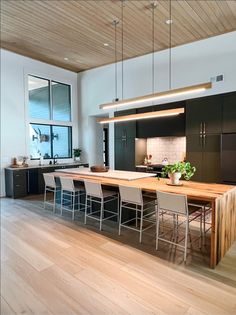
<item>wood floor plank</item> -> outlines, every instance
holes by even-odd
[[[7,230],[3,229],[2,232],[2,238],[5,243],[20,256],[32,265],[36,270],[40,271],[53,265],[53,262],[48,259],[42,255],[36,250],[31,246],[30,246],[20,239],[7,231]]]
[[[4,315],[14,315],[16,314],[13,310],[1,295],[0,315],[1,314]]]
[[[42,196],[18,200],[5,199],[1,200],[3,206],[1,216],[2,243],[1,249],[3,254],[1,260],[3,276],[1,281],[2,289],[2,308],[7,315],[13,314],[56,315],[128,315],[179,315],[232,315],[236,313],[236,242],[215,270],[209,269],[207,258],[204,253],[191,251],[186,265],[183,264],[183,253],[171,251],[173,258],[168,256],[169,248],[156,252],[154,246],[154,236],[144,236],[144,242],[140,245],[138,241],[137,234],[127,230],[122,232],[121,238],[117,233],[117,224],[107,221],[104,225],[104,231],[100,232],[96,223],[91,222],[85,227],[80,216],[79,222],[73,222],[68,218],[60,217],[42,209]]]

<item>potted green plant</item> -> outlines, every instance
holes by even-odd
[[[74,159],[76,161],[80,161],[80,158],[82,150],[78,148],[74,148],[76,149],[73,149]]]
[[[179,181],[182,175],[185,180],[190,180],[190,179],[194,174],[196,172],[196,168],[189,163],[191,162],[178,162],[172,165],[167,165],[163,167],[162,172],[162,176],[165,177],[166,177],[167,174],[169,178],[172,185],[180,185],[180,183]]]

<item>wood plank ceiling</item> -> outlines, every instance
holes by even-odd
[[[115,0],[3,0],[1,6],[1,47],[14,52],[27,56],[77,72],[114,62],[114,28],[111,21],[117,18],[121,20],[121,0]],[[173,19],[171,41],[173,47],[236,30],[236,0],[172,0],[171,20]],[[125,0],[123,11],[124,14],[123,53],[124,59],[146,54],[152,52],[152,12],[150,8],[150,0]],[[159,0],[155,15],[155,50],[159,51],[168,48],[170,43],[169,31],[170,27],[166,22],[170,17],[170,8],[168,0]],[[117,27],[117,49],[118,59],[122,59],[121,30],[121,21]],[[110,45],[104,47],[104,42]]]

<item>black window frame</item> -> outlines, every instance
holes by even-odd
[[[33,122],[29,124],[31,125],[35,124],[38,125],[49,126],[50,128],[50,139],[52,139],[52,134],[53,127],[64,127],[69,128],[70,131],[69,136],[70,134],[68,141],[69,141],[70,149],[70,154],[69,156],[61,157],[57,157],[57,159],[61,159],[72,158],[72,126],[62,125],[38,123]],[[54,158],[53,145],[53,140],[50,140],[51,153],[51,157],[49,158],[44,158],[45,160],[49,160]],[[38,160],[41,158],[30,158],[30,160]]]

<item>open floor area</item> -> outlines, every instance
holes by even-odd
[[[205,314],[232,315],[236,313],[236,242],[231,248],[215,269],[209,269],[207,249],[205,255],[194,249],[188,254],[187,263],[183,264],[183,253],[170,247],[155,251],[155,237],[150,230],[149,235],[144,235],[143,244],[138,244],[138,235],[133,231],[125,230],[118,236],[116,222],[105,221],[102,233],[99,231],[97,222],[89,221],[87,225],[83,225],[83,214],[79,216],[78,220],[72,222],[69,216],[61,217],[57,214],[52,214],[51,210],[43,210],[42,195],[15,200],[7,198],[1,198],[1,257],[2,271],[1,310],[3,315],[24,314],[33,314],[37,315],[46,314],[56,315],[83,314],[133,314],[137,315],[156,314],[173,314],[196,315]]]

